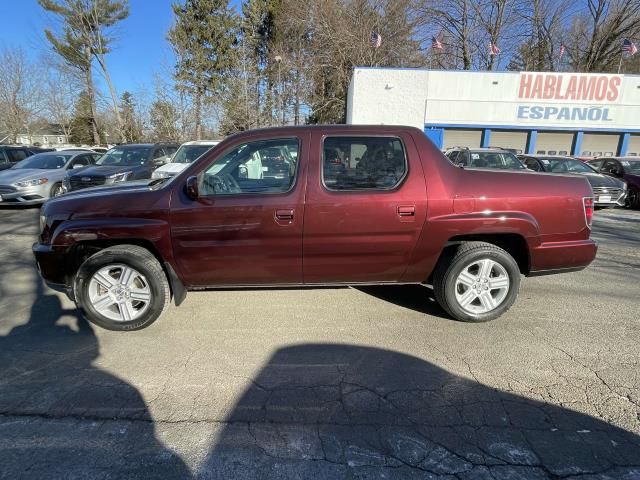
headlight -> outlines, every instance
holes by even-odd
[[[157,170],[152,173],[152,177],[150,178],[155,179],[168,178],[172,175],[168,174],[170,173],[165,171],[159,171]]]
[[[40,215],[39,220],[40,218],[40,233],[42,233],[43,232],[45,227],[46,227],[47,221],[47,217],[44,215]]]
[[[39,178],[41,179],[37,179],[29,181],[18,182],[14,184],[17,187],[23,188],[26,187],[36,186],[48,183],[48,179],[46,178]]]
[[[626,191],[628,188],[628,186],[626,182],[623,182],[623,191]]]
[[[130,171],[128,172],[124,172],[115,174],[108,177],[106,183],[110,184],[113,183],[123,182],[127,180],[127,178],[133,173]]]

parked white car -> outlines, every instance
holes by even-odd
[[[191,163],[219,143],[220,141],[203,140],[201,141],[190,141],[182,144],[173,156],[170,162],[155,170],[152,174],[152,179],[165,178],[173,177],[185,169]]]

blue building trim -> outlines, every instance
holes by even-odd
[[[631,133],[627,132],[621,135],[619,142],[617,155],[620,156],[624,156],[627,154],[630,138],[630,134]]]
[[[572,155],[580,155],[582,148],[582,144],[584,135],[584,131],[579,131],[575,133],[572,145],[572,147],[571,151]]]
[[[433,124],[425,123],[424,127],[429,128],[433,127],[437,128],[458,129],[481,129],[514,131],[521,130],[554,131],[572,133],[576,131],[576,128],[560,127],[533,125],[510,125],[462,124]],[[640,129],[636,129],[604,128],[582,128],[579,130],[586,133],[593,132],[605,132],[622,134],[623,132],[630,133],[640,133]]]
[[[531,130],[528,134],[527,136],[526,151],[527,154],[534,154],[537,141],[537,134],[538,134],[537,130]]]
[[[489,147],[490,145],[491,133],[491,129],[484,128],[481,137],[481,147],[484,148]]]

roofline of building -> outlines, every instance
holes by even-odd
[[[562,74],[585,75],[612,75],[628,77],[640,77],[638,74],[620,74],[608,72],[562,72],[540,71],[527,71],[487,70],[457,70],[435,69],[420,67],[382,67],[360,66],[353,67],[353,71],[360,70],[402,71],[419,71],[445,73],[468,73],[491,74],[518,74],[522,73],[543,74],[554,74],[558,75]]]

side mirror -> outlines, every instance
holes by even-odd
[[[185,186],[185,193],[190,199],[195,200],[199,197],[198,184],[198,177],[195,176],[191,176],[187,178]]]
[[[622,177],[624,174],[622,169],[620,168],[618,168],[613,171],[613,174],[618,177]]]

